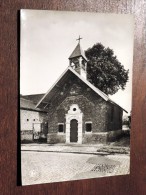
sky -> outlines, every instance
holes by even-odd
[[[80,36],[83,38],[80,43],[83,50],[85,50],[97,43],[102,43],[106,47],[113,49],[114,53],[127,71],[129,68],[129,80],[124,91],[120,90],[115,94],[109,97],[130,113],[131,109],[132,83],[132,74],[133,52],[133,43],[134,37],[133,32],[134,24],[133,15],[125,14],[104,14],[84,12],[59,11],[37,10],[21,10],[21,14],[20,53],[20,93],[24,95],[46,93],[49,89],[69,65],[69,61],[68,58],[78,43],[76,39]]]

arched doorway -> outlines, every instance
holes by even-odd
[[[80,107],[76,104],[72,104],[69,109],[67,114],[66,115],[66,143],[73,143],[73,142],[75,143],[82,144],[82,120],[83,114],[79,108]]]
[[[72,119],[70,122],[70,142],[78,142],[78,121],[76,119]]]

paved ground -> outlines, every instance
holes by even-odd
[[[122,147],[110,145],[106,145],[100,144],[96,145],[78,144],[43,144],[31,143],[33,144],[22,144],[21,146],[21,150],[26,151],[30,151],[47,152],[54,152],[69,153],[94,154],[107,155],[112,153],[129,154],[130,152],[130,151],[129,147]]]
[[[81,179],[92,178],[115,175],[129,174],[129,154],[123,154],[107,155],[107,153],[101,153],[101,156],[96,150],[104,146],[100,145],[96,146],[92,146],[82,145],[81,147],[76,145],[69,146],[67,145],[59,145],[37,144],[33,144],[29,145],[22,145],[22,184],[27,185],[45,183],[56,182]]]

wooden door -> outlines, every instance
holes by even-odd
[[[76,119],[72,119],[70,123],[70,142],[77,142],[78,140],[78,123]]]

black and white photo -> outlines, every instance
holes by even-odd
[[[127,14],[109,14],[82,12],[60,11],[34,10],[21,10],[20,57],[20,115],[21,149],[22,185],[28,185],[45,183],[60,182],[84,179],[121,175],[125,175],[130,173],[130,144],[132,88],[133,39],[133,28],[134,24],[133,15]]]

